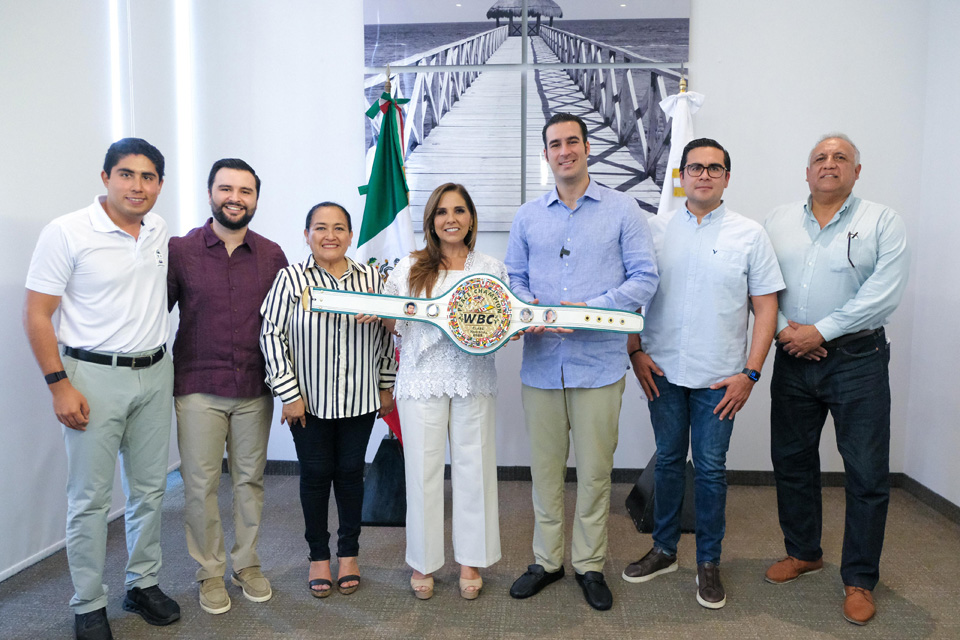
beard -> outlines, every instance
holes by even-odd
[[[232,220],[223,213],[223,205],[219,206],[211,205],[212,216],[216,221],[224,227],[230,230],[239,230],[247,227],[254,216],[257,207],[247,209],[245,215],[236,220]]]

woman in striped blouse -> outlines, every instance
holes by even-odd
[[[309,588],[315,597],[329,596],[333,587],[327,524],[329,496],[332,482],[339,516],[337,555],[339,561],[337,587],[342,594],[350,594],[358,588],[360,580],[357,562],[363,494],[363,475],[365,452],[375,417],[389,413],[395,405],[391,394],[397,368],[391,336],[382,324],[351,315],[305,311],[300,298],[307,287],[379,293],[383,282],[376,270],[345,257],[352,240],[352,224],[348,212],[337,203],[325,202],[314,206],[307,215],[304,235],[312,253],[305,261],[280,270],[261,308],[263,320],[260,342],[265,357],[268,384],[283,403],[281,422],[290,425],[300,465],[300,496],[305,522],[305,537],[309,546]]]
[[[449,436],[452,485],[452,535],[455,560],[460,564],[460,595],[468,600],[478,597],[483,583],[477,568],[488,567],[500,559],[495,434],[495,399],[497,387],[494,354],[478,356],[465,353],[444,337],[438,328],[423,322],[396,320],[395,329],[402,337],[401,362],[396,389],[403,434],[407,500],[407,530],[406,561],[414,570],[410,583],[417,597],[425,600],[433,595],[433,573],[444,565],[444,469],[446,442]],[[426,247],[400,260],[386,284],[385,294],[425,298],[442,295],[468,273],[487,273],[508,280],[504,263],[474,250],[477,233],[477,213],[473,202],[464,186],[448,182],[434,190],[426,205],[423,226]],[[392,321],[382,321],[392,329]]]

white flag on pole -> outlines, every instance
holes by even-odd
[[[694,92],[683,92],[668,97],[660,102],[660,107],[668,117],[672,118],[670,150],[657,214],[662,214],[685,206],[685,194],[680,184],[679,171],[682,152],[687,143],[694,139],[692,115],[699,109],[705,99],[704,95]]]

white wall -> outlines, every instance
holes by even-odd
[[[724,198],[732,208],[761,222],[775,205],[801,199],[809,194],[803,178],[807,155],[819,135],[840,129],[852,137],[862,151],[862,173],[855,190],[860,196],[890,205],[902,214],[914,241],[921,216],[916,195],[919,187],[924,119],[928,21],[925,2],[876,2],[869,0],[810,0],[790,3],[749,0],[727,3],[693,0],[690,36],[690,89],[706,94],[706,101],[695,117],[695,134],[716,138],[730,150],[732,163],[731,182]],[[912,301],[923,281],[914,274],[904,301],[887,328],[892,345],[891,383],[893,395],[891,470],[903,472],[910,384]],[[769,386],[771,355],[762,380],[735,426],[727,467],[734,469],[772,469],[769,456]],[[829,423],[821,446],[824,470],[843,470]]]
[[[902,345],[913,350],[909,376],[904,379],[909,386],[904,472],[956,504],[960,504],[960,467],[956,460],[960,447],[960,369],[955,361],[960,349],[960,334],[957,330],[957,320],[960,316],[960,287],[956,282],[960,267],[960,237],[955,202],[957,179],[954,167],[960,166],[960,132],[955,107],[960,101],[960,40],[956,37],[960,22],[960,4],[950,0],[931,1],[928,19],[927,79],[919,94],[925,101],[925,124],[922,134],[924,148],[919,197],[914,200],[917,215],[912,217],[914,270],[911,276],[914,292],[913,333]]]
[[[93,5],[46,0],[28,3],[0,2],[0,84],[4,89],[0,94],[0,186],[5,196],[0,218],[0,286],[5,309],[0,315],[0,341],[5,365],[0,372],[0,401],[5,419],[0,423],[0,467],[8,480],[0,497],[0,579],[60,546],[64,537],[66,468],[61,429],[53,416],[50,396],[23,335],[21,320],[25,277],[35,242],[42,227],[56,216],[87,206],[103,188],[99,175],[105,152],[112,140],[111,125],[108,18],[106,2]],[[118,478],[114,486],[113,512],[123,505],[123,495]]]

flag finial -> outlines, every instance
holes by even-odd
[[[388,63],[386,71],[386,80],[384,86],[384,92],[388,94],[390,93],[392,88],[390,78],[390,67]]]

